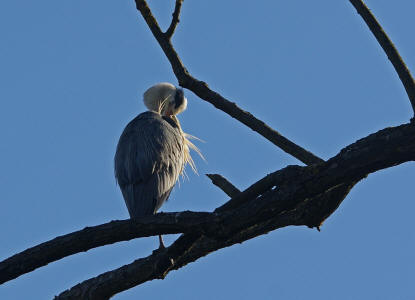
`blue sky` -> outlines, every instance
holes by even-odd
[[[113,157],[118,139],[126,123],[145,109],[140,95],[153,83],[167,81],[177,84],[169,64],[135,7],[134,1],[51,1],[0,1],[0,206],[0,259],[57,236],[86,227],[129,217],[113,175]],[[383,128],[407,122],[412,115],[405,91],[387,58],[349,1],[211,1],[184,1],[180,23],[174,38],[174,44],[185,65],[194,76],[207,82],[209,86],[324,160],[334,155],[342,148],[358,139]],[[408,163],[369,176],[355,187],[337,211],[325,222],[321,232],[303,227],[289,227],[217,252],[168,275],[166,279],[152,281],[115,296],[115,300],[142,299],[409,299],[414,298],[415,238],[413,227],[415,163]],[[193,174],[188,169],[189,178],[175,188],[163,211],[197,210],[209,212],[227,200],[226,196],[209,182],[204,173],[220,173],[242,189],[269,173],[297,161],[249,129],[197,97],[189,91],[184,91],[189,101],[188,110],[180,116],[183,129],[206,142],[197,144],[206,157],[207,163],[194,156],[200,175]],[[157,238],[146,238],[103,247],[66,258],[0,286],[0,299],[48,299],[79,282],[148,255],[158,244]],[[413,37],[415,1],[372,1],[366,2],[392,39],[411,70],[415,70],[415,41]],[[169,24],[174,1],[148,1],[164,27]],[[165,238],[170,244],[176,236]]]

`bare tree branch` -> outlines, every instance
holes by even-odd
[[[154,216],[147,216],[135,221],[126,220],[120,221],[114,221],[100,225],[86,228],[82,230],[58,237],[52,240],[30,248],[5,260],[0,263],[0,284],[16,278],[21,275],[32,271],[47,264],[73,254],[86,251],[96,247],[136,238],[164,234],[182,233],[192,231],[206,232],[209,231],[209,224],[218,224],[223,216],[217,215],[213,216],[209,213],[204,212],[196,213],[187,211],[176,213],[160,213]],[[251,186],[243,192],[238,193],[226,203],[214,211],[218,213],[235,208],[255,198],[267,190],[297,176],[302,168],[298,166],[289,166],[281,170],[270,174]]]
[[[268,139],[283,150],[310,166],[289,166],[266,176],[242,192],[220,175],[208,175],[216,185],[233,198],[212,213],[200,212],[167,213],[144,217],[137,221],[113,221],[109,223],[84,229],[73,233],[62,236],[24,251],[11,257],[0,263],[0,284],[61,258],[96,247],[138,237],[172,233],[184,233],[168,248],[155,251],[148,257],[139,259],[130,264],[87,280],[60,294],[54,299],[108,299],[115,294],[150,280],[164,278],[170,271],[178,269],[214,251],[289,225],[305,225],[311,228],[321,226],[322,222],[336,210],[355,184],[370,173],[406,162],[415,160],[415,122],[385,129],[370,135],[348,146],[326,162],[287,139],[261,121],[210,89],[207,84],[192,77],[185,68],[171,43],[171,38],[179,22],[182,0],[177,0],[171,23],[167,31],[163,33],[152,14],[145,0],[135,0],[137,6],[170,62],[180,85],[191,90],[197,95],[233,117]],[[365,20],[392,62],[404,85],[414,109],[415,107],[414,81],[398,53],[376,20],[361,0],[350,0]]]
[[[286,138],[263,122],[255,117],[251,114],[241,109],[234,103],[226,99],[216,92],[210,89],[206,83],[198,80],[191,76],[181,61],[171,42],[161,30],[158,24],[145,0],[135,0],[137,8],[141,13],[144,19],[167,57],[178,80],[181,86],[192,91],[198,96],[247,126],[261,135],[286,152],[308,165],[324,162],[323,160],[315,155]]]
[[[224,216],[218,215],[214,215],[204,212],[195,213],[187,211],[188,212],[170,213],[160,213],[154,216],[147,216],[135,221],[126,220],[120,221],[114,221],[100,225],[86,228],[82,230],[58,237],[52,240],[26,250],[0,262],[0,284],[16,278],[21,275],[32,271],[47,264],[73,254],[86,251],[96,247],[136,238],[164,234],[182,233],[192,231],[207,232],[213,228],[209,224],[219,224]],[[281,170],[270,174],[251,186],[243,192],[239,192],[225,204],[215,210],[216,214],[217,213],[236,208],[254,198],[273,187],[293,178],[301,173],[302,168],[298,166],[289,166]]]
[[[174,264],[175,259],[189,247],[190,243],[175,246],[175,244],[161,251],[156,251],[151,255],[145,258],[139,259],[130,264],[109,272],[104,273],[97,277],[85,281],[62,293],[53,299],[57,300],[81,299],[86,300],[105,300],[122,291],[152,279],[160,279],[164,278],[168,271]],[[197,233],[193,235],[200,237]]]
[[[207,177],[211,179],[212,183],[217,186],[223,191],[230,197],[236,197],[241,191],[237,188],[225,178],[222,176],[218,174],[206,174]]]
[[[170,25],[165,34],[168,39],[171,39],[177,26],[180,21],[179,19],[180,13],[181,8],[183,0],[176,0],[175,8],[173,13],[172,16],[172,20]]]
[[[164,279],[167,274],[172,270],[176,270],[216,250],[241,242],[272,230],[290,225],[301,225],[300,220],[305,211],[306,205],[304,205],[304,209],[295,209],[288,211],[283,211],[274,218],[254,226],[249,227],[244,230],[233,232],[225,236],[223,232],[220,238],[211,237],[195,234],[191,234],[183,235],[169,247],[161,252],[155,252],[151,255],[145,258],[139,259],[130,264],[109,272],[105,273],[81,283],[55,297],[55,300],[86,299],[108,299],[115,294],[143,283],[150,280],[159,279]],[[342,201],[344,197],[340,199],[333,199],[337,203]]]
[[[406,124],[397,127],[384,129],[361,140],[345,148],[337,155],[325,163],[306,167],[296,167],[297,176],[288,176],[289,180],[280,184],[277,189],[272,189],[232,210],[223,212],[226,216],[221,224],[216,223],[217,227],[208,234],[192,233],[182,235],[177,241],[163,251],[154,253],[147,258],[143,258],[123,267],[103,274],[79,284],[59,295],[56,299],[107,299],[116,293],[150,280],[164,278],[169,271],[179,268],[215,250],[241,242],[272,230],[290,225],[305,225],[311,227],[319,226],[340,204],[355,183],[367,176],[367,174],[405,162],[415,160],[415,124]],[[287,168],[280,171],[291,173],[293,169]]]
[[[415,81],[406,65],[400,55],[398,51],[390,39],[369,9],[362,0],[349,0],[354,7],[364,20],[371,31],[374,35],[386,54],[393,65],[401,81],[404,86],[412,106],[413,111],[415,112]]]
[[[319,228],[324,220],[335,211],[352,188],[354,183],[351,184],[343,184],[335,187],[311,199],[308,199],[298,206],[298,208],[286,211],[267,220],[234,234],[232,238],[224,243],[220,244],[214,239],[204,236],[195,242],[191,250],[186,252],[181,259],[177,261],[173,269],[176,270],[196,260],[201,257],[219,249],[236,243],[240,243],[244,241],[266,233],[270,231],[290,225],[303,225],[304,221],[308,227],[315,227]],[[174,243],[179,243],[189,235],[184,234]],[[306,222],[303,218],[309,218]]]
[[[52,262],[79,252],[84,252],[94,248],[122,241],[126,241],[136,238],[145,237],[163,234],[174,234],[201,230],[207,224],[211,224],[213,220],[218,219],[212,213],[183,211],[175,213],[159,213],[156,215],[146,216],[136,220],[132,220],[112,221],[108,223],[83,229],[72,233],[57,237],[51,240],[26,250],[0,262],[0,284],[4,283]]]
[[[187,212],[179,213],[166,213],[146,217],[137,222],[125,221],[116,221],[82,230],[53,240],[27,250],[2,262],[0,269],[3,282],[9,280],[60,258],[96,247],[141,236],[147,236],[165,233],[190,232],[178,239],[177,244],[189,244],[193,247],[203,247],[197,245],[202,235],[221,240],[226,237],[237,242],[241,239],[231,237],[237,232],[250,232],[256,236],[272,229],[272,224],[280,222],[281,211],[290,211],[296,207],[302,207],[301,215],[284,215],[284,225],[306,225],[310,227],[319,226],[337,207],[354,184],[369,173],[398,164],[415,159],[415,125],[402,125],[398,127],[386,129],[371,135],[345,148],[336,156],[323,164],[308,167],[290,166],[267,176],[216,210],[216,214]],[[185,248],[177,246],[175,250]],[[318,201],[309,199],[326,199]],[[183,264],[191,262],[184,260]],[[186,253],[192,249],[185,249]]]
[[[288,166],[285,168],[269,174],[260,180],[253,184],[248,188],[242,192],[238,194],[227,202],[221,206],[215,209],[215,212],[220,212],[228,210],[233,209],[247,202],[248,201],[257,197],[263,193],[292,179],[300,174],[302,167],[298,166]]]

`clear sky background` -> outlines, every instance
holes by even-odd
[[[136,9],[134,1],[83,0],[59,1],[1,0],[0,8],[0,260],[44,241],[82,228],[129,217],[113,175],[113,157],[118,139],[125,125],[144,109],[142,94],[152,84],[163,81],[177,83],[167,60]],[[386,56],[350,3],[345,0],[252,1],[186,0],[183,6],[181,20],[174,39],[174,44],[184,63],[193,75],[297,143],[325,159],[337,154],[343,147],[382,128],[408,122],[411,116],[410,104],[403,87]],[[155,280],[115,296],[116,300],[145,299],[340,299],[415,299],[415,279],[414,189],[415,163],[408,163],[369,176],[355,187],[337,211],[325,222],[321,232],[303,227],[285,228],[214,253],[168,275],[165,280]],[[189,178],[175,188],[163,211],[211,211],[228,200],[224,193],[211,184],[204,173],[221,173],[242,190],[268,173],[292,164],[302,164],[260,136],[188,91],[184,91],[189,101],[188,110],[180,116],[184,130],[207,142],[197,144],[207,159],[206,163],[194,156],[200,175],[195,175],[188,169]],[[0,300],[49,299],[77,283],[150,254],[159,245],[156,237],[114,244],[68,257],[0,286]],[[368,0],[367,4],[395,43],[410,69],[415,73],[414,0]],[[164,29],[169,24],[174,0],[149,0]],[[177,237],[165,238],[169,244]]]

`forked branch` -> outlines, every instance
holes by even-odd
[[[207,101],[262,135],[283,150],[310,166],[289,166],[266,176],[247,189],[241,192],[225,179],[217,176],[210,176],[213,181],[232,198],[212,213],[199,213],[189,212],[160,214],[143,218],[137,221],[115,221],[63,236],[27,250],[0,263],[0,283],[11,279],[53,261],[69,255],[103,245],[138,237],[169,233],[185,233],[168,248],[154,252],[148,257],[139,259],[130,264],[87,280],[60,294],[56,299],[108,299],[113,295],[147,281],[165,277],[170,271],[178,269],[213,251],[239,243],[270,231],[290,225],[305,225],[309,227],[319,227],[323,221],[335,211],[354,185],[368,174],[409,161],[415,161],[415,123],[385,129],[360,140],[344,149],[338,154],[326,162],[282,136],[263,122],[208,88],[207,84],[192,77],[185,68],[170,41],[179,22],[182,0],[177,0],[171,23],[168,29],[163,34],[145,0],[135,0],[138,8],[170,62],[180,85],[191,90],[201,98]],[[399,75],[414,108],[415,98],[414,80],[394,47],[376,20],[361,0],[350,0],[364,19],[384,49]]]
[[[135,0],[137,9],[139,10],[154,36],[164,52],[170,63],[178,81],[181,86],[192,91],[198,96],[247,126],[261,135],[286,152],[308,165],[315,164],[323,162],[323,160],[312,153],[291,141],[248,112],[244,111],[234,103],[226,99],[216,92],[210,89],[206,83],[191,76],[180,59],[170,40],[161,30],[146,1],[144,0]]]
[[[197,233],[184,234],[169,247],[162,252],[158,252],[146,258],[140,259],[131,264],[88,280],[61,294],[57,299],[75,299],[81,295],[88,295],[89,299],[105,299],[122,290],[127,289],[146,281],[158,278],[164,278],[169,271],[179,268],[213,251],[288,225],[306,225],[310,227],[318,227],[338,206],[354,185],[368,174],[406,161],[415,160],[415,125],[406,124],[393,129],[388,128],[359,141],[345,148],[336,156],[326,162],[286,139],[265,124],[209,88],[207,84],[192,77],[183,65],[170,40],[163,35],[145,0],[135,0],[140,11],[170,62],[180,85],[191,90],[197,95],[256,131],[293,156],[312,166],[306,167],[292,167],[281,170],[269,175],[238,195],[235,191],[229,193],[236,194],[229,202],[214,211],[219,214],[229,213],[225,223],[216,229],[214,236]],[[406,76],[401,69],[405,65],[391,42],[392,50],[385,50],[403,82],[414,109],[413,92],[413,80],[408,70]],[[371,31],[376,34],[379,30],[385,35],[377,40],[383,45],[381,39],[388,36],[380,28]],[[401,61],[393,63],[397,56]],[[350,0],[364,5],[363,2]]]
[[[168,39],[171,39],[177,26],[180,21],[179,19],[180,13],[181,8],[183,0],[176,0],[175,8],[173,13],[172,16],[172,20],[170,25],[165,34]]]

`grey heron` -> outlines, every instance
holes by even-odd
[[[169,197],[172,190],[180,175],[184,172],[184,168],[187,163],[195,170],[195,166],[189,152],[189,148],[195,149],[200,154],[198,150],[188,139],[189,135],[183,132],[176,116],[187,108],[187,100],[182,90],[169,83],[158,83],[147,90],[143,96],[143,101],[148,110],[140,114],[129,123],[122,133],[117,146],[114,162],[115,176],[126,204],[131,220],[142,216],[155,214],[162,205]],[[160,248],[164,247],[162,237],[159,235]]]

